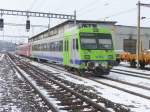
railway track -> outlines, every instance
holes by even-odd
[[[108,83],[109,82],[105,82],[96,78],[92,78],[94,77],[90,78],[89,79],[99,83],[103,85],[104,85],[117,89],[125,92],[130,94],[144,98],[150,100],[150,96],[142,94],[142,92],[138,92],[133,90],[130,90],[131,88],[124,87],[122,86],[123,87],[118,86],[119,82],[121,84],[127,85],[129,87],[131,86],[136,87],[135,89],[139,90],[137,89],[138,87],[141,91],[144,90],[142,91],[149,90],[150,90],[150,88],[145,87],[143,86],[137,85],[137,86],[134,84],[122,81],[113,79],[111,79],[104,77],[104,79],[112,81]],[[117,81],[117,85],[111,83],[111,82],[115,82],[116,83]]]
[[[122,84],[129,86],[135,87],[137,89],[149,91],[150,89],[149,87],[144,87],[146,86],[139,85],[125,81],[120,80],[107,77],[103,76],[99,77],[101,78],[89,77],[85,77],[87,78],[94,81],[110,87],[126,92],[130,94],[134,95],[150,100],[150,96],[144,95],[135,91],[129,90],[130,89],[125,89],[125,88],[110,84],[104,81],[101,81],[104,79],[108,81],[110,81]],[[114,71],[114,74],[115,73],[123,74],[124,75],[133,76],[145,79],[149,79],[148,77],[142,76],[137,76],[136,74],[142,75],[146,75],[148,74],[144,74],[137,72],[125,73],[124,74],[125,70],[124,72],[115,71],[116,70],[118,69],[114,69],[110,72]],[[52,65],[46,64],[45,65],[52,67],[56,69],[62,70],[66,70],[61,66],[57,66],[56,64]],[[128,72],[130,71],[126,71],[127,72]],[[123,71],[122,69],[121,71]]]
[[[149,74],[136,72],[124,70],[118,69],[112,69],[111,72],[116,73],[120,73],[118,74],[124,75],[136,77],[144,79],[146,79],[150,80],[150,75]]]
[[[125,109],[122,105],[114,103],[108,100],[96,95],[96,94],[85,91],[82,87],[79,87],[73,83],[71,83],[58,77],[51,72],[44,71],[41,69],[28,63],[21,61],[15,57],[11,55],[9,55],[10,57],[14,62],[18,67],[15,67],[19,73],[23,75],[23,76],[32,86],[40,95],[43,98],[47,105],[51,107],[54,112],[62,111],[77,112],[111,112],[111,110],[118,112],[129,112],[130,110],[126,108]],[[47,99],[45,94],[44,96],[41,91],[40,92],[41,88],[47,91],[48,96],[46,96],[51,98],[52,99],[50,100],[55,99],[57,103],[55,105],[51,103],[48,97]],[[22,69],[26,74],[30,74],[28,76],[23,74],[20,69]]]
[[[137,72],[133,71],[126,70],[114,68],[113,70],[116,70],[126,72],[137,74],[145,76],[150,76],[150,74]]]
[[[136,70],[136,67],[132,67],[129,65],[120,64],[118,65],[123,67],[130,68],[135,68]],[[142,68],[141,70],[145,70],[150,71],[150,68],[148,67],[144,67],[146,68]]]

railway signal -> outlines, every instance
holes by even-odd
[[[0,30],[3,30],[4,26],[4,22],[3,18],[0,18]]]
[[[30,29],[30,20],[27,20],[26,23],[26,29],[28,33]]]

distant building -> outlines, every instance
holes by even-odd
[[[84,20],[77,20],[76,22],[76,26],[80,27],[83,26],[101,27],[105,27],[110,29],[111,30],[114,42],[115,50],[121,50],[128,51],[134,53],[136,52],[136,48],[137,34],[137,28],[134,26],[130,26],[116,25],[117,22],[113,21],[102,21]],[[32,43],[36,42],[41,39],[46,38],[52,36],[56,36],[54,35],[62,33],[69,28],[74,26],[74,21],[72,20],[68,20],[51,28],[50,29],[40,33],[40,34],[34,36],[29,39],[29,42],[33,42]],[[144,50],[145,49],[150,49],[150,28],[148,27],[141,27],[141,42]]]
[[[115,47],[116,50],[121,50],[128,51],[134,53],[136,52],[137,35],[137,27],[135,26],[127,26],[119,25],[115,25],[114,29],[115,37],[114,39]],[[140,38],[141,36],[141,42],[142,48],[146,50],[150,49],[150,27],[141,27],[141,33]]]

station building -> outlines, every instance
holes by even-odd
[[[79,27],[88,27],[86,26],[95,27],[104,27],[109,28],[112,34],[113,39],[114,43],[115,50],[118,51],[126,51],[134,53],[136,52],[137,33],[137,27],[135,26],[130,26],[116,25],[117,22],[115,21],[102,21],[84,20],[77,20],[76,22],[76,26]],[[74,21],[72,20],[68,20],[51,28],[45,31],[40,33],[40,34],[34,36],[29,39],[29,42],[32,43],[38,42],[38,40],[43,39],[45,40],[48,37],[52,37],[56,35],[62,34],[68,29],[74,26],[75,26]],[[141,44],[143,49],[146,50],[150,49],[150,27],[141,27]]]

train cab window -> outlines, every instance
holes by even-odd
[[[51,51],[51,48],[49,47],[51,47],[49,42],[48,44],[48,51]]]
[[[41,45],[39,43],[37,46],[37,51],[40,51],[41,49]]]

